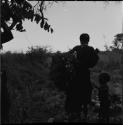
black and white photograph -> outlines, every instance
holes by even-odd
[[[123,1],[80,1],[76,0],[70,1],[56,1],[34,0],[1,0],[0,9],[1,32],[0,39],[0,108],[1,113],[0,118],[1,124],[30,124],[53,123],[81,123],[94,124],[92,123],[101,124],[123,124]]]

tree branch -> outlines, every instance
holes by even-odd
[[[44,18],[43,9],[43,5],[44,1],[41,1],[40,7],[40,11],[41,13],[43,18]]]
[[[13,22],[9,28],[9,30],[12,30],[17,23],[17,21],[13,19]]]
[[[36,5],[33,6],[34,9],[39,3],[39,0],[36,4]]]

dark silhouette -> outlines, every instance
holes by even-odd
[[[74,62],[74,76],[71,77],[73,77],[67,88],[66,93],[67,97],[65,107],[67,113],[70,121],[75,118],[80,119],[81,109],[83,105],[83,110],[85,117],[86,120],[87,116],[87,107],[91,100],[91,96],[92,88],[90,78],[90,68],[94,67],[96,65],[99,58],[97,52],[98,54],[98,50],[96,49],[95,51],[93,47],[88,46],[89,39],[90,39],[88,34],[85,33],[80,35],[80,39],[81,45],[75,46],[71,51],[70,49],[69,53],[74,55],[76,58]]]
[[[9,112],[10,104],[9,95],[7,87],[7,74],[5,70],[2,71],[1,80],[1,123],[4,124],[9,122]]]
[[[109,122],[109,110],[110,102],[109,89],[107,84],[110,80],[110,75],[107,73],[101,73],[99,76],[99,81],[100,85],[99,90],[99,96],[100,106],[99,117],[99,121],[102,122]]]
[[[1,28],[6,32],[2,32],[1,35],[1,42],[4,43],[8,42],[13,39],[13,33],[11,32],[15,26],[15,30],[20,32],[24,32],[25,30],[23,26],[23,20],[26,19],[31,21],[32,22],[37,22],[35,23],[40,24],[40,27],[44,29],[44,30],[52,33],[54,32],[52,27],[49,24],[47,20],[47,18],[45,18],[44,11],[43,13],[44,8],[41,8],[46,4],[45,1],[42,1],[35,4],[37,5],[33,6],[30,2],[24,0],[18,1],[14,0],[14,1],[9,0],[11,1],[5,0],[1,0],[1,10],[4,10],[1,13]],[[9,21],[11,20],[11,24],[12,25],[8,25],[8,23],[10,24]],[[35,11],[34,12],[34,7],[37,10]],[[37,6],[39,6],[38,10],[37,7]],[[21,12],[23,13],[19,13],[19,11]],[[15,6],[16,4],[16,8]],[[7,36],[9,37],[6,37]]]
[[[2,20],[1,23],[1,27],[3,28],[4,32],[1,32],[1,43],[3,44],[13,39],[13,36],[11,30],[10,31],[6,23]]]

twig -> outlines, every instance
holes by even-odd
[[[34,9],[39,3],[39,0],[36,4],[36,5],[33,6]]]

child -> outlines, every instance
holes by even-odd
[[[99,85],[100,83],[99,92],[99,96],[100,106],[99,117],[99,121],[108,122],[109,122],[109,108],[110,104],[109,95],[109,89],[107,84],[110,80],[110,75],[108,73],[104,72],[105,73],[101,73],[99,76]]]

